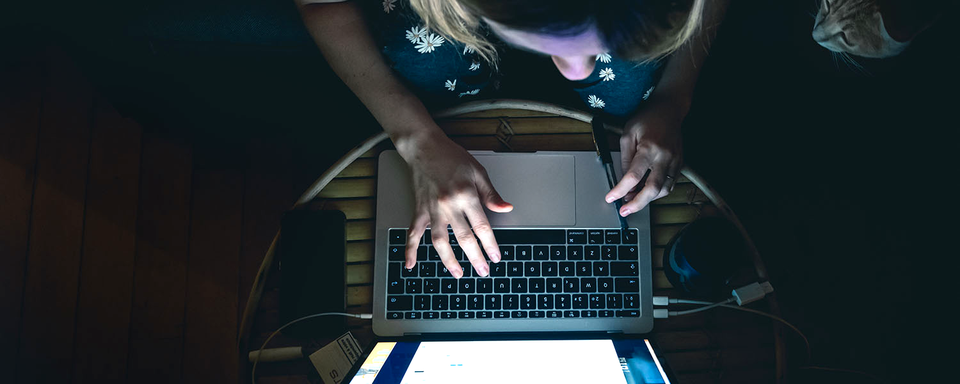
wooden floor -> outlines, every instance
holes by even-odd
[[[0,371],[5,372],[2,382],[239,382],[237,332],[241,312],[259,264],[279,224],[280,215],[292,205],[298,195],[328,164],[294,166],[289,149],[273,141],[248,140],[243,149],[226,151],[205,147],[163,129],[147,129],[121,115],[94,89],[64,52],[49,48],[33,56],[3,62],[0,72],[0,306]]]

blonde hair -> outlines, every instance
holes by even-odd
[[[631,10],[625,16],[612,9],[606,16],[616,19],[616,26],[601,25],[603,20],[594,20],[606,43],[614,45],[612,49],[618,56],[641,63],[659,60],[678,50],[687,43],[700,27],[705,0],[668,1],[648,0],[644,1],[632,0],[612,0]],[[489,13],[509,14],[516,7],[523,7],[527,1],[513,1],[506,5],[497,0],[410,0],[411,5],[425,23],[427,28],[435,31],[447,39],[460,42],[475,49],[479,56],[495,68],[498,58],[496,48],[482,31],[481,16],[485,16],[495,21],[503,22]],[[551,3],[532,5],[533,11],[546,9]],[[679,2],[689,7],[676,7]],[[563,0],[554,0],[558,5]],[[591,0],[596,3],[603,0]]]

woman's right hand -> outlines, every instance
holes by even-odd
[[[450,244],[447,227],[450,226],[462,252],[466,255],[479,276],[489,276],[489,268],[481,250],[481,245],[491,261],[497,264],[501,258],[500,250],[483,208],[499,213],[510,212],[514,207],[503,200],[494,188],[485,170],[473,156],[442,133],[438,133],[423,138],[405,148],[408,156],[403,156],[411,168],[416,202],[413,220],[408,231],[405,268],[411,269],[415,266],[420,239],[428,226],[432,227],[431,234],[432,244],[445,266],[455,278],[463,277],[463,272]]]

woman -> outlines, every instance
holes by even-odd
[[[480,277],[490,274],[480,246],[492,262],[500,262],[500,251],[483,209],[508,213],[513,207],[498,195],[481,165],[468,152],[451,141],[432,120],[424,104],[438,105],[482,94],[497,87],[498,53],[505,46],[550,56],[554,65],[589,107],[606,114],[626,118],[625,131],[620,141],[624,173],[620,182],[604,197],[609,204],[623,197],[622,217],[639,211],[651,201],[670,193],[682,164],[680,125],[689,110],[693,89],[713,31],[723,15],[727,0],[408,0],[298,0],[304,22],[329,64],[378,120],[412,170],[416,201],[415,217],[408,232],[407,269],[415,266],[417,245],[426,227],[439,228],[451,227],[463,251]],[[445,266],[458,279],[464,274],[443,231],[432,231],[432,242]],[[361,3],[373,4],[376,10],[365,13]],[[644,185],[638,183],[649,168],[650,174]]]

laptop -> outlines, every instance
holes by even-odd
[[[382,339],[374,342],[343,377],[341,382],[346,384],[457,383],[590,383],[603,384],[668,383],[677,382],[674,375],[651,340],[620,335],[613,337],[519,338],[431,340],[410,337],[397,339]]]
[[[471,151],[472,155],[484,166],[494,186],[505,200],[516,207],[509,213],[487,213],[503,255],[501,263],[490,263],[489,277],[479,277],[457,248],[465,276],[458,280],[451,277],[432,247],[429,234],[424,235],[419,246],[417,267],[410,270],[403,268],[407,228],[413,215],[414,199],[408,166],[395,150],[380,154],[378,172],[372,331],[378,336],[389,337],[470,333],[507,333],[584,332],[606,334],[636,334],[649,332],[653,328],[650,223],[648,207],[628,217],[628,231],[621,230],[615,206],[603,201],[609,187],[596,152],[557,151],[528,153],[501,153],[486,151]],[[613,161],[617,174],[622,174],[618,152],[613,152]]]

